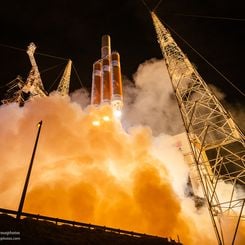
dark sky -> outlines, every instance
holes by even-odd
[[[1,3],[0,14],[1,35],[0,42],[0,65],[1,99],[6,88],[5,84],[15,78],[18,74],[26,78],[30,67],[30,63],[28,57],[24,51],[3,47],[3,44],[26,50],[28,44],[32,41],[38,46],[36,52],[72,59],[81,80],[88,89],[91,85],[92,63],[99,58],[101,37],[104,34],[110,34],[112,43],[112,49],[120,52],[122,70],[123,74],[130,78],[137,68],[139,64],[150,58],[161,58],[161,52],[157,42],[156,37],[149,13],[140,0],[102,0],[74,1],[70,0],[15,1],[8,0]],[[170,26],[189,43],[230,80],[244,92],[244,80],[243,76],[245,48],[245,20],[235,20],[191,17],[182,15],[193,15],[245,19],[242,4],[235,1],[208,0],[204,1],[189,0],[185,1],[177,0],[163,0],[155,13]],[[207,83],[212,83],[225,92],[231,102],[242,102],[244,98],[185,44],[179,37],[172,34],[178,44],[196,66],[199,72]],[[36,58],[45,88],[49,91],[57,87],[58,82],[51,86],[64,67],[66,61],[56,58],[52,58],[36,54]],[[81,87],[74,71],[73,70],[71,90]],[[159,0],[145,0],[152,10]],[[49,71],[45,70],[57,65],[57,67]]]

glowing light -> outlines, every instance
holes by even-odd
[[[108,116],[103,116],[103,120],[106,121],[110,121],[110,117]]]
[[[96,120],[95,119],[92,123],[93,126],[100,126],[100,121]]]
[[[113,112],[115,117],[117,118],[121,118],[122,112],[119,110],[114,110],[114,112]]]

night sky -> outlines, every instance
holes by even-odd
[[[37,46],[36,52],[64,58],[60,59],[36,54],[36,58],[44,85],[47,91],[53,91],[58,85],[56,79],[64,69],[67,58],[71,58],[83,84],[89,90],[91,86],[92,63],[100,57],[100,50],[101,36],[108,33],[111,37],[112,50],[116,50],[120,53],[122,70],[123,75],[131,79],[139,64],[151,58],[162,58],[161,52],[157,42],[153,25],[148,11],[140,0],[108,0],[70,1],[63,0],[23,1],[10,1],[1,2],[0,13],[1,32],[0,39],[0,61],[1,65],[0,74],[0,94],[2,98],[6,88],[5,84],[11,81],[18,75],[26,78],[31,67],[25,50],[28,44],[33,41]],[[156,11],[160,19],[164,21],[199,52],[231,81],[244,92],[244,69],[245,20],[243,4],[235,1],[198,1],[194,0],[186,1],[175,0],[167,1],[163,0]],[[232,87],[194,52],[177,36],[172,32],[173,37],[181,48],[187,55],[207,83],[211,83],[221,89],[227,96],[227,100],[233,103],[244,103],[244,97]],[[73,69],[71,85],[71,91],[81,87],[78,79]],[[237,20],[193,17],[188,15],[223,17],[244,20]],[[145,0],[150,9],[154,8],[159,0]],[[20,48],[24,51],[3,47],[5,45]],[[55,66],[56,67],[48,71],[46,70]]]

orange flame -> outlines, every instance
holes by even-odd
[[[170,144],[160,150],[159,155],[153,154],[154,139],[149,128],[140,126],[130,129],[127,134],[117,119],[113,120],[113,113],[110,107],[102,107],[98,109],[88,108],[84,111],[75,103],[71,103],[68,98],[55,95],[45,98],[38,98],[27,103],[24,108],[19,108],[15,105],[0,106],[0,148],[1,166],[0,177],[1,181],[0,190],[0,199],[2,207],[17,209],[18,204],[35,136],[35,126],[38,121],[43,120],[43,126],[35,159],[24,209],[24,211],[57,217],[103,225],[141,232],[176,238],[177,233],[184,244],[210,244],[215,242],[207,212],[202,215],[196,215],[193,203],[190,199],[184,199],[173,188],[171,176],[165,165],[170,163],[175,169],[175,162],[164,162],[161,156],[171,151],[181,159],[180,153]],[[100,127],[94,127],[93,122],[106,116],[111,120],[100,120]],[[186,176],[180,176],[179,181],[184,183]]]

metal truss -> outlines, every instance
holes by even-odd
[[[27,92],[30,92],[31,96],[32,97],[36,96],[43,97],[47,96],[47,93],[44,88],[41,78],[36,61],[34,55],[34,53],[36,49],[36,45],[32,42],[33,43],[30,43],[27,49],[27,53],[29,57],[32,67],[32,68],[28,76],[24,90]]]
[[[9,89],[8,89],[4,99],[1,102],[4,104],[15,103],[13,102],[20,104],[18,105],[23,106],[25,101],[25,96],[23,97],[24,93],[29,95],[27,96],[31,98],[36,96],[40,97],[44,97],[48,95],[43,86],[43,85],[38,68],[34,55],[34,54],[36,47],[34,43],[30,43],[30,44],[27,49],[27,53],[29,57],[32,67],[30,71],[26,81],[23,81],[21,77],[19,76],[8,84]]]
[[[69,90],[70,80],[71,73],[72,61],[70,60],[68,60],[68,62],[62,77],[58,86],[58,89],[57,90],[62,96],[67,95],[69,94]]]
[[[245,220],[245,214],[243,210],[245,199],[244,193],[239,195],[238,189],[245,190],[245,148],[244,135],[234,121],[231,116],[224,108],[182,51],[175,42],[170,33],[164,26],[155,14],[156,13],[152,13],[152,18],[157,35],[159,44],[163,54],[182,117],[193,155],[193,157],[206,200],[217,239],[218,244],[235,244],[236,237],[240,222]],[[232,227],[232,234],[227,235],[227,221]]]
[[[5,95],[5,99],[4,99],[0,101],[4,104],[16,103],[20,105],[23,105],[24,103],[23,92],[24,82],[20,76],[17,76],[16,78],[6,85],[9,87]]]

